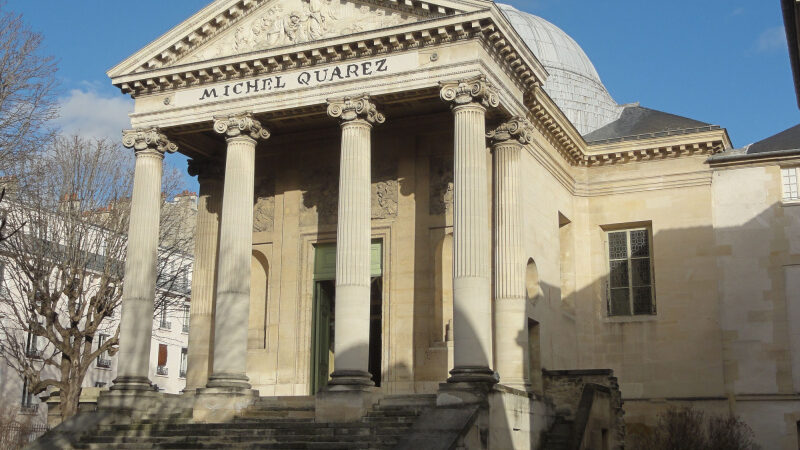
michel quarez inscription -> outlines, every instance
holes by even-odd
[[[279,92],[321,85],[334,82],[367,78],[405,71],[415,68],[418,64],[418,57],[416,53],[406,54],[330,66],[273,74],[266,76],[241,80],[222,84],[216,84],[197,88],[176,93],[174,105],[179,106],[209,103],[214,101],[239,98],[260,94],[274,92]]]

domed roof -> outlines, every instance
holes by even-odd
[[[623,108],[616,103],[603,85],[593,64],[578,44],[561,29],[540,17],[520,11],[509,5],[497,4],[526,44],[547,70],[550,75],[543,86],[545,90],[575,126],[580,133],[584,135],[606,124],[619,118]]]

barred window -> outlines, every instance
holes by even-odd
[[[611,231],[607,233],[609,272],[607,287],[607,307],[609,316],[649,315],[655,313],[651,242],[650,231],[647,227],[627,230]]]
[[[799,168],[797,167],[781,168],[783,192],[783,201],[800,201],[800,196],[798,186],[798,174]]]

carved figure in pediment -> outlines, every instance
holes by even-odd
[[[415,16],[404,13],[353,2],[349,0],[280,0],[267,8],[256,12],[250,17],[242,19],[232,31],[214,39],[214,42],[191,53],[188,58],[195,61],[210,59],[255,51],[285,45],[295,44],[374,29],[415,22],[420,19]]]

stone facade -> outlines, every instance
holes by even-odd
[[[788,319],[797,314],[793,280],[799,260],[797,206],[780,202],[779,165],[800,163],[800,158],[719,166],[708,158],[731,147],[726,131],[714,126],[588,144],[542,87],[548,74],[494,5],[478,1],[447,3],[408,2],[388,9],[355,2],[304,2],[295,13],[280,2],[219,0],[110,71],[113,83],[136,100],[131,126],[167,138],[196,163],[228,161],[213,190],[202,177],[194,294],[206,300],[191,316],[205,331],[189,361],[195,420],[225,421],[259,397],[315,395],[312,380],[324,361],[333,378],[317,395],[317,420],[355,420],[382,395],[438,392],[441,404],[480,402],[486,386],[504,385],[489,409],[496,419],[514,409],[531,417],[547,417],[548,401],[541,370],[614,369],[630,424],[653,425],[658,410],[675,403],[742,415],[768,448],[795,448],[798,415],[796,331]],[[137,408],[128,400],[146,380],[134,368],[106,398],[107,406]],[[335,278],[324,278],[315,258],[320,246],[336,242]],[[512,439],[514,446],[535,445],[545,424],[536,422],[524,440]],[[335,287],[335,304],[321,316],[319,304]],[[495,447],[504,445],[494,419],[487,421]],[[146,212],[153,202],[134,192],[134,201]],[[334,320],[333,333],[319,327],[320,320]],[[155,174],[137,169],[137,175],[155,182]],[[609,241],[625,235],[624,249]],[[380,243],[380,254],[371,253],[370,241]],[[211,206],[204,217],[202,194]]]

